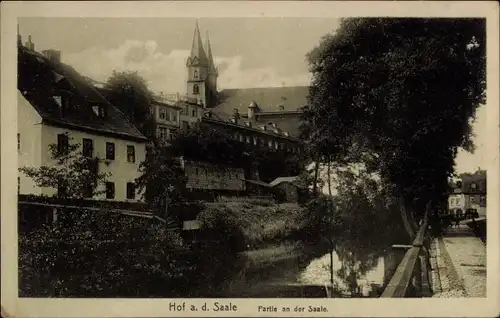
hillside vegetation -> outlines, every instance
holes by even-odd
[[[214,239],[221,239],[237,245],[239,249],[251,249],[260,248],[273,243],[297,237],[306,224],[306,210],[295,203],[291,203],[277,204],[271,200],[255,199],[222,199],[212,203],[205,203],[205,209],[197,216],[204,230],[212,231],[215,236]]]

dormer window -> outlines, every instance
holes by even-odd
[[[95,114],[99,117],[104,118],[105,116],[105,108],[103,106],[99,105],[93,105],[92,108]]]
[[[279,109],[280,111],[284,111],[284,105],[279,105]]]
[[[62,107],[62,97],[60,96],[53,96],[54,101],[58,104],[59,107]]]

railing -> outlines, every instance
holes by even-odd
[[[408,249],[405,255],[385,289],[380,298],[388,298],[432,297],[432,292],[430,286],[430,281],[429,243],[427,234],[428,224],[428,218],[429,208],[427,208],[422,224],[416,235],[412,245],[406,246],[392,246],[395,247],[403,247]]]

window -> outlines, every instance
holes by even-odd
[[[84,192],[84,197],[89,198],[91,198],[93,195],[93,190],[90,184],[89,184],[85,187]]]
[[[59,184],[57,189],[57,193],[59,197],[65,197],[66,195],[66,187],[64,185],[60,184]]]
[[[186,105],[185,107],[184,114],[187,116],[189,116],[189,106]]]
[[[196,70],[194,70],[194,79],[198,79],[198,71]]]
[[[95,114],[99,117],[104,118],[105,116],[105,108],[103,106],[97,105],[93,105],[92,108]]]
[[[57,137],[57,145],[58,153],[61,154],[67,154],[68,152],[69,143],[69,139],[67,134],[58,134]]]
[[[106,182],[106,199],[114,199],[115,195],[115,184],[112,182]]]
[[[192,117],[197,117],[197,110],[198,109],[194,108],[192,110]]]
[[[196,84],[194,84],[193,87],[193,93],[194,95],[198,95],[199,93],[199,86]]]
[[[175,110],[172,110],[171,112],[171,116],[170,120],[174,122],[177,122],[177,115]]]
[[[176,138],[177,130],[178,129],[170,129],[170,137],[171,139],[175,139]]]
[[[165,111],[164,110],[160,110],[159,114],[159,118],[161,119],[165,119]]]
[[[92,157],[93,155],[93,140],[85,138],[83,138],[83,156],[88,157]]]
[[[115,160],[115,144],[110,142],[106,142],[106,159],[109,160]]]
[[[189,125],[187,121],[183,121],[182,124],[183,131],[185,132],[189,131]]]
[[[17,193],[20,194],[20,177],[17,177]]]
[[[476,190],[476,184],[475,183],[471,183],[470,187],[472,191],[473,190]]]
[[[253,145],[257,145],[258,141],[257,137],[253,137]]]
[[[126,192],[127,190],[126,196],[127,194],[127,199],[135,199],[135,184],[131,182],[128,182],[126,186]]]
[[[268,142],[268,147],[271,148],[273,147],[273,142],[274,141],[270,140]]]
[[[244,142],[244,136],[241,134],[239,134],[239,140],[240,142]]]
[[[18,132],[17,137],[17,149],[19,153],[20,151],[20,135]]]
[[[246,136],[246,143],[249,143],[250,145],[251,141],[251,137],[250,136]]]
[[[135,147],[132,145],[127,145],[127,161],[131,163],[135,163]]]
[[[167,137],[167,129],[163,127],[158,127],[157,130],[157,136],[158,140],[163,141],[165,141]]]

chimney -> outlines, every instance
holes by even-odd
[[[60,51],[49,49],[50,50],[46,50],[42,51],[42,54],[46,56],[51,62],[56,63],[60,63],[61,61],[61,51]]]
[[[21,45],[22,47],[22,38],[19,32],[19,24],[17,24],[17,37],[18,45]]]
[[[28,42],[25,43],[25,46],[29,49],[33,51],[35,50],[35,46],[33,42],[32,43],[32,38],[30,34],[28,37]]]
[[[237,124],[240,117],[240,116],[239,112],[237,108],[234,108],[233,111],[232,122],[236,124]]]

